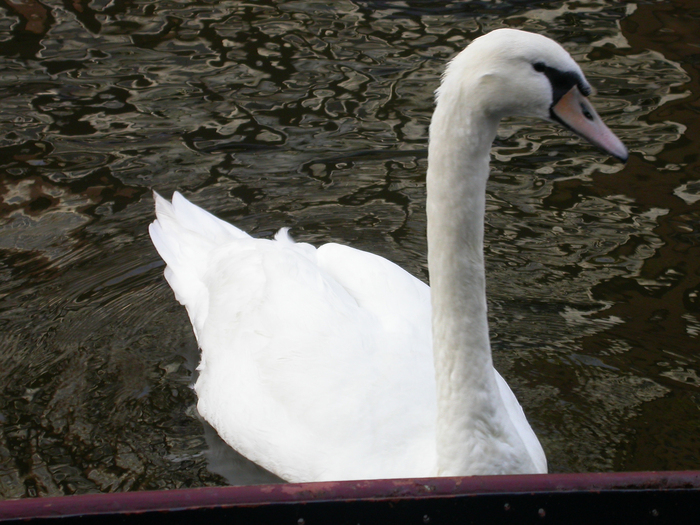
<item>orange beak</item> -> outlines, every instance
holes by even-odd
[[[586,97],[582,95],[576,85],[564,95],[550,110],[553,119],[557,121],[594,145],[623,162],[627,161],[629,155],[627,149],[617,136],[604,124]]]

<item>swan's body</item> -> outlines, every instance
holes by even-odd
[[[430,130],[427,213],[431,291],[425,284],[382,257],[336,244],[315,247],[291,241],[283,230],[274,241],[254,239],[175,194],[172,204],[157,196],[157,218],[150,230],[153,242],[167,264],[166,276],[179,301],[186,306],[203,355],[197,382],[198,410],[228,444],[253,461],[288,481],[299,481],[546,472],[546,456],[513,393],[493,367],[487,325],[483,252],[483,216],[490,147],[502,116],[526,115],[559,120],[613,155],[626,159],[626,149],[599,119],[583,96],[590,90],[579,68],[562,47],[545,37],[513,30],[497,30],[477,40],[451,62],[441,86]]]

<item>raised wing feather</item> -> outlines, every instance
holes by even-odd
[[[430,476],[435,463],[434,422],[435,417],[434,380],[430,342],[430,311],[428,287],[394,264],[378,256],[336,244],[325,245],[317,250],[304,243],[292,243],[283,233],[274,241],[252,238],[198,208],[198,213],[177,203],[170,207],[158,200],[158,219],[151,229],[154,243],[168,265],[168,280],[191,317],[202,353],[200,376],[195,386],[199,398],[198,411],[211,423],[224,440],[248,458],[287,480]]]

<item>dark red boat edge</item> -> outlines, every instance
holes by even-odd
[[[634,491],[691,491],[697,493],[697,501],[700,506],[700,471],[602,473],[494,476],[305,483],[231,487],[212,487],[206,488],[81,495],[0,501],[0,521],[95,515],[121,515],[139,513],[236,507],[256,507],[272,504],[308,504],[314,502],[380,501],[384,500],[399,501],[501,494],[514,495],[529,495],[546,494],[551,497],[564,493],[602,493]]]

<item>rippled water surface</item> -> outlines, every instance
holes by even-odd
[[[146,233],[153,216],[152,189],[168,196],[177,189],[205,208],[261,237],[288,225],[297,239],[315,243],[333,240],[384,255],[427,282],[424,203],[427,136],[433,93],[446,61],[475,37],[502,26],[536,30],[560,41],[580,63],[598,92],[593,103],[633,154],[624,168],[553,124],[505,121],[496,143],[489,184],[486,241],[490,319],[496,365],[518,395],[546,451],[552,472],[699,468],[700,237],[698,12],[689,1],[620,4],[597,1],[556,2],[234,1],[73,1],[3,0],[0,8],[0,498],[261,482],[271,477],[218,445],[211,430],[198,421],[191,384],[198,353],[187,318],[162,277],[163,266]]]

